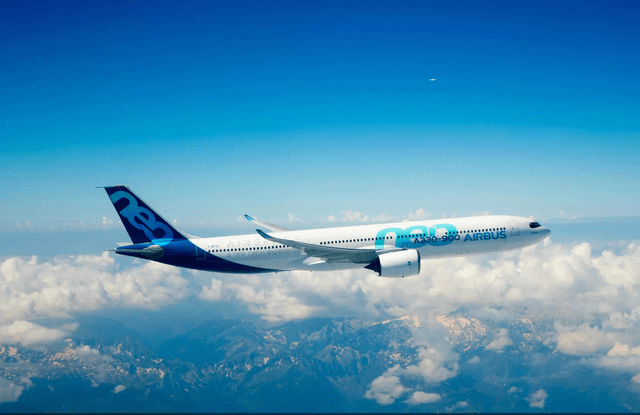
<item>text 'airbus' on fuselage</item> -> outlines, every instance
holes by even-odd
[[[110,186],[105,189],[133,243],[116,249],[116,253],[155,261],[176,266],[208,271],[232,273],[259,273],[298,270],[325,271],[361,268],[369,269],[384,277],[402,277],[420,274],[420,260],[475,254],[494,253],[523,247],[534,244],[548,236],[551,230],[526,218],[514,216],[484,216],[394,223],[305,230],[291,230],[258,221],[245,214],[250,222],[270,232],[259,230],[254,234],[223,237],[201,238],[179,232],[125,186]]]

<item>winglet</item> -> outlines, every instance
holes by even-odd
[[[264,232],[259,229],[256,229],[257,233],[262,237],[265,239],[270,240],[274,239],[274,238]]]
[[[274,232],[285,232],[290,231],[290,229],[284,228],[270,223],[262,222],[246,214],[245,213],[245,218],[249,221],[253,222],[254,225],[260,226]]]

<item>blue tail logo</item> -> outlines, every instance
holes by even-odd
[[[133,243],[138,243],[153,242],[159,245],[163,245],[175,239],[186,239],[177,231],[125,186],[115,186],[111,187],[104,187],[121,219]]]

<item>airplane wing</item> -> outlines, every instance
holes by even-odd
[[[246,219],[252,222],[256,225],[263,227],[274,232],[281,232],[290,231],[290,229],[285,228],[269,223],[261,222],[246,214],[244,215]]]
[[[311,244],[288,239],[278,238],[269,235],[262,231],[257,229],[259,235],[268,240],[298,249],[304,251],[307,255],[325,259],[330,262],[335,261],[346,261],[356,263],[368,264],[375,260],[381,253],[401,250],[401,248],[391,248],[383,250],[369,249],[365,248],[361,249],[331,247],[322,245]]]

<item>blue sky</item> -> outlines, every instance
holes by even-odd
[[[284,224],[292,214],[298,227],[319,223],[348,211],[400,219],[421,208],[436,217],[484,212],[530,216],[543,220],[575,217],[639,216],[640,126],[638,3],[630,2],[521,3],[431,2],[289,2],[20,2],[3,6],[0,21],[3,43],[0,80],[2,147],[0,154],[0,212],[4,230],[28,222],[33,224],[60,223],[63,228],[117,218],[105,195],[94,186],[127,184],[163,215],[188,227],[233,225],[242,213]]]
[[[445,371],[451,379],[468,379],[468,360],[454,352],[434,316],[455,316],[467,309],[470,316],[504,323],[546,317],[555,321],[541,335],[556,353],[576,359],[576,368],[611,374],[637,397],[640,386],[640,308],[637,301],[640,282],[640,159],[639,2],[308,2],[22,1],[3,4],[0,13],[0,320],[0,342],[55,349],[57,341],[73,335],[76,316],[91,313],[110,316],[156,337],[178,334],[210,313],[226,313],[274,324],[312,317],[355,317],[368,321],[415,315],[426,330],[414,339],[436,354],[435,360],[422,356],[425,392],[444,382],[427,379],[429,370]],[[261,276],[197,272],[102,252],[128,239],[104,191],[95,186],[126,184],[179,229],[202,236],[254,231],[241,214],[295,228],[351,224],[359,219],[461,216],[482,213],[532,215],[552,229],[551,240],[503,254],[427,261],[420,277],[385,280],[366,270],[321,273],[293,272]],[[409,391],[416,379],[411,367],[389,365],[374,382],[362,378],[368,391],[381,383]],[[566,398],[552,374],[542,380],[529,376],[525,404],[538,409],[530,399],[541,391],[552,400]],[[516,337],[503,329],[486,333],[497,354]],[[18,400],[29,378],[0,379],[0,392],[10,390]],[[62,326],[45,328],[47,319],[60,319]],[[516,377],[528,368],[513,366],[508,371]],[[503,382],[504,394],[511,393],[513,383]],[[585,379],[579,370],[569,376]]]

